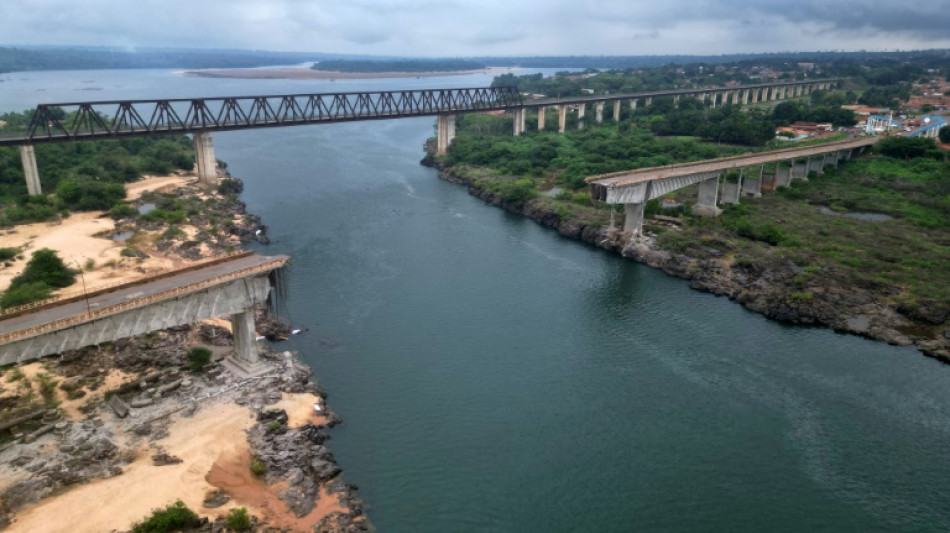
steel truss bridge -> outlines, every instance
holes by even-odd
[[[333,93],[182,99],[105,101],[37,105],[25,135],[14,137],[0,137],[0,145],[30,144],[137,136],[274,127],[361,120],[388,119],[458,113],[503,110],[523,105],[520,93],[513,87],[438,89],[345,93]]]
[[[365,120],[372,120],[531,108],[644,99],[689,96],[708,99],[714,107],[719,94],[720,104],[731,97],[734,104],[746,102],[750,92],[772,100],[794,97],[794,88],[813,87],[837,83],[840,79],[802,80],[727,87],[711,87],[525,101],[515,87],[401,90],[393,91],[246,96],[186,99],[126,100],[40,104],[34,110],[32,119],[25,133],[0,136],[0,145],[18,145],[138,136],[219,131]]]

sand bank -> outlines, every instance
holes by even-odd
[[[324,80],[349,79],[414,78],[439,77],[478,74],[501,73],[513,70],[507,67],[491,67],[483,69],[459,71],[439,72],[349,72],[314,70],[307,68],[255,68],[233,69],[202,69],[183,71],[184,75],[189,76],[223,78],[252,79],[315,79]]]

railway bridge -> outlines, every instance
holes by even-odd
[[[650,105],[654,98],[669,97],[676,102],[683,97],[696,97],[711,107],[760,103],[797,97],[836,86],[841,79],[819,79],[724,87],[711,87],[565,98],[527,99],[513,87],[438,89],[368,92],[269,95],[178,99],[97,101],[39,104],[25,132],[0,137],[0,145],[18,146],[28,191],[31,196],[43,193],[34,148],[36,144],[170,134],[193,134],[197,172],[201,183],[213,184],[218,174],[211,132],[221,131],[430,116],[437,116],[437,152],[444,155],[455,136],[456,114],[503,111],[513,114],[513,134],[525,133],[528,112],[537,113],[539,130],[545,128],[546,110],[553,109],[558,115],[559,132],[564,132],[568,125],[568,113],[576,113],[577,127],[582,128],[587,109],[592,108],[596,122],[603,122],[605,105],[612,105],[612,120],[620,121],[623,102],[635,111],[638,105]]]

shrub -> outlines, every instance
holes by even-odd
[[[177,226],[178,225],[171,225],[161,234],[160,239],[163,240],[171,240],[176,238],[185,236],[187,234]]]
[[[0,307],[7,308],[29,303],[47,298],[55,288],[61,288],[71,285],[75,280],[75,275],[52,250],[42,249],[35,252],[21,274],[12,279],[8,290],[0,298]]]
[[[243,183],[238,180],[230,178],[225,178],[220,181],[217,188],[218,193],[225,195],[238,194],[243,191]]]
[[[190,349],[187,353],[186,357],[188,364],[188,369],[192,372],[201,372],[206,365],[210,363],[212,354],[211,350],[202,346],[197,346]]]
[[[127,203],[122,202],[114,205],[109,212],[110,216],[114,219],[130,218],[137,215],[138,211]]]
[[[109,210],[119,202],[125,199],[126,193],[125,187],[120,183],[108,182],[97,179],[77,178],[64,180],[57,186],[56,193],[59,198],[72,209],[87,211],[92,210]]]
[[[226,524],[229,529],[236,531],[246,531],[251,529],[251,521],[246,508],[244,507],[239,508],[235,508],[231,510],[226,519]]]
[[[185,506],[183,502],[179,500],[164,509],[158,509],[154,510],[151,516],[144,521],[133,526],[131,532],[134,533],[169,533],[183,529],[197,526],[198,519],[198,515]]]
[[[250,468],[251,472],[256,476],[262,476],[267,471],[267,467],[265,463],[264,463],[258,459],[254,459],[251,463]]]
[[[180,224],[184,222],[186,218],[186,214],[184,210],[180,209],[172,210],[157,208],[139,217],[140,219],[151,222],[161,222],[169,224]]]
[[[909,159],[917,157],[927,157],[942,158],[941,154],[937,150],[935,141],[931,138],[919,137],[886,137],[877,142],[874,149],[880,154],[900,159]]]
[[[11,247],[4,247],[0,249],[0,261],[8,261],[14,259],[19,253],[19,249]]]

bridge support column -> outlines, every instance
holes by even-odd
[[[595,103],[595,119],[597,123],[602,123],[603,121],[604,101],[600,101]]]
[[[33,145],[20,145],[19,147],[22,166],[29,196],[34,196],[42,194],[40,178],[37,168],[34,149]]]
[[[794,159],[793,161],[789,161],[789,167],[785,168],[779,163],[776,169],[776,188],[780,187],[785,188],[789,187],[792,180],[797,172]]]
[[[546,115],[546,106],[538,107],[538,131],[542,131],[545,129]]]
[[[808,180],[808,174],[810,170],[810,159],[806,158],[804,162],[800,164],[796,162],[792,161],[792,167],[790,175],[790,181],[797,179],[800,179],[806,181]]]
[[[763,180],[764,170],[764,164],[759,167],[758,177],[747,176],[743,182],[741,190],[744,195],[755,197],[761,197],[761,185]]]
[[[648,107],[652,104],[652,97],[647,97],[645,100],[645,106]]]
[[[693,213],[699,216],[717,216],[722,212],[717,206],[719,187],[719,176],[705,180],[699,183],[698,203],[693,207]]]
[[[820,156],[812,158],[810,157],[808,161],[809,170],[815,170],[816,174],[820,176],[824,174],[824,156]],[[814,164],[812,163],[814,160]]]
[[[518,136],[525,132],[526,128],[526,109],[524,108],[514,109],[513,135]]]
[[[736,106],[739,102],[739,92],[737,91],[733,91],[732,94],[732,104]]]
[[[643,219],[644,215],[645,201],[644,203],[630,204],[624,204],[624,210],[625,218],[623,232],[628,233],[633,236],[639,236],[642,232]]]
[[[837,167],[837,152],[833,153],[825,154],[822,160],[822,167],[830,165]]]
[[[637,106],[638,100],[636,99],[631,99],[629,104],[631,112],[635,112],[637,110]]]
[[[614,122],[620,122],[621,107],[621,103],[618,99],[613,102],[613,118]]]
[[[456,116],[453,114],[442,114],[437,116],[437,155],[446,155],[451,143],[455,136],[456,128]]]
[[[586,108],[586,104],[580,102],[577,109],[577,130],[584,130],[584,122],[583,120],[585,116]]]
[[[742,104],[744,105],[748,104],[750,95],[749,93],[750,89],[746,89],[742,91]]]
[[[736,183],[732,183],[724,180],[722,184],[721,199],[721,203],[728,204],[738,204],[740,199],[740,194],[742,187],[744,169],[740,169],[738,179]]]
[[[217,163],[214,152],[213,142],[210,132],[204,131],[194,133],[194,143],[196,158],[196,166],[200,184],[212,186],[217,184]]]
[[[558,116],[559,129],[559,133],[563,133],[566,131],[567,111],[567,106],[562,104],[557,106]]]
[[[234,343],[235,357],[226,359],[223,363],[232,373],[242,377],[248,377],[260,375],[268,371],[268,367],[261,363],[258,355],[256,339],[254,309],[250,308],[240,313],[231,315],[232,332]]]

